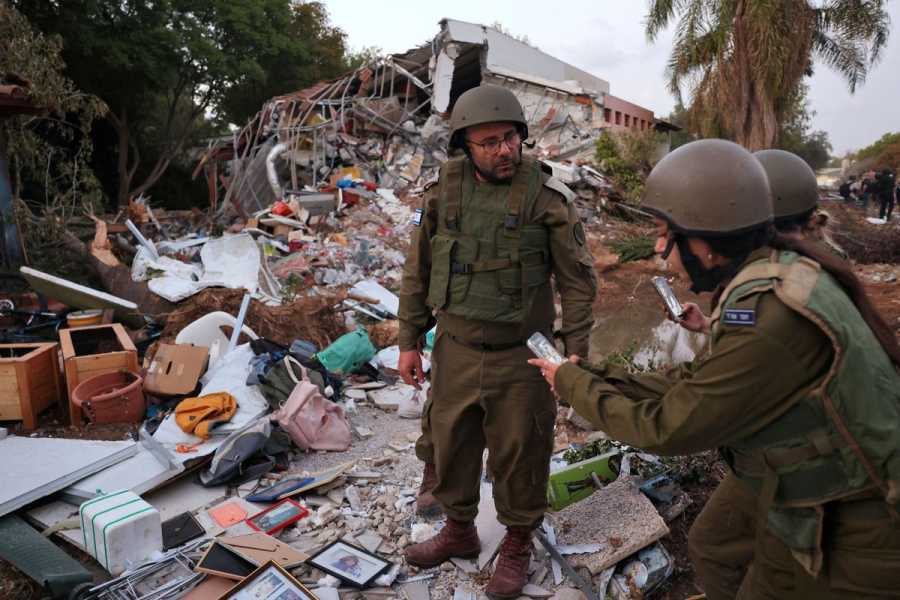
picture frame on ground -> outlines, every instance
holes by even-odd
[[[288,572],[273,561],[269,561],[244,578],[241,582],[222,596],[220,600],[319,600],[314,594]]]
[[[252,529],[266,533],[270,535],[295,522],[307,516],[310,512],[306,508],[294,501],[289,499],[285,499],[262,511],[246,519],[246,522]]]
[[[339,540],[328,545],[307,560],[307,564],[336,577],[348,584],[361,588],[367,587],[380,575],[391,568],[390,562],[363,549]]]

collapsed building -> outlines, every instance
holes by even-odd
[[[195,176],[203,169],[208,183],[211,204],[222,212],[233,209],[243,217],[290,195],[302,196],[347,175],[376,182],[379,187],[414,193],[436,175],[439,164],[447,159],[448,117],[458,96],[483,82],[503,86],[516,93],[524,109],[530,132],[525,151],[545,160],[577,163],[593,155],[595,141],[603,130],[666,128],[652,116],[653,112],[610,95],[610,83],[493,28],[446,18],[440,22],[440,31],[431,41],[407,52],[379,57],[340,78],[270,99],[253,119],[231,136],[214,142],[198,163]]]

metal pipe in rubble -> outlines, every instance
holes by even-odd
[[[275,196],[279,200],[283,198],[283,193],[274,164],[277,157],[289,148],[289,143],[285,142],[280,142],[273,147],[269,152],[266,158],[266,170],[269,182]]]

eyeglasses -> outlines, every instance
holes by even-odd
[[[521,138],[519,132],[515,130],[509,132],[501,139],[491,138],[483,142],[477,142],[467,139],[466,142],[479,147],[486,152],[490,154],[495,154],[499,152],[502,144],[505,144],[510,150],[514,150],[517,145],[521,142]]]

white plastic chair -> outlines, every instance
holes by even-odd
[[[179,332],[175,340],[175,344],[190,344],[209,348],[209,366],[213,365],[227,348],[229,343],[229,336],[222,330],[222,326],[234,329],[237,319],[226,312],[218,311],[207,314],[188,325]],[[241,332],[253,340],[260,338],[252,329],[245,325],[241,328]]]

